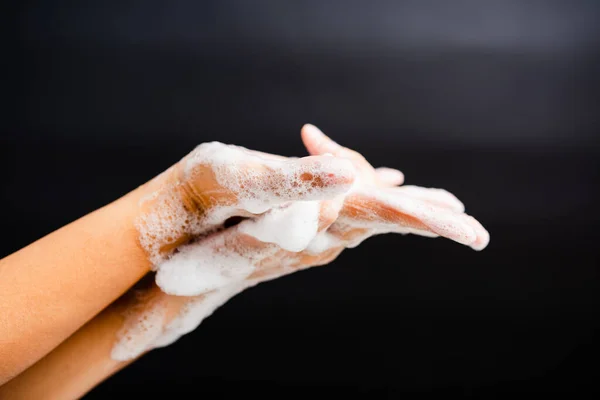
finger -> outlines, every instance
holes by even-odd
[[[477,241],[477,232],[471,222],[464,219],[464,214],[459,214],[444,208],[437,207],[424,201],[401,194],[372,190],[354,193],[348,196],[344,207],[341,212],[342,216],[349,218],[353,225],[369,227],[374,227],[381,231],[394,232],[394,225],[402,231],[406,228],[418,231],[427,231],[450,239],[469,246]]]
[[[386,189],[391,193],[398,193],[407,195],[416,199],[422,200],[441,208],[446,208],[455,212],[460,213],[464,212],[465,208],[463,203],[451,193],[443,189],[429,188],[425,188],[417,186],[405,185],[405,186]]]
[[[476,240],[469,245],[475,250],[480,251],[484,249],[489,243],[490,239],[490,235],[488,231],[482,226],[480,222],[473,217],[469,215],[463,214],[463,218],[472,226],[475,231],[477,236]]]
[[[247,279],[254,284],[267,281],[312,267],[325,265],[331,263],[344,249],[343,245],[329,248],[319,253],[313,253],[306,251],[301,252],[296,254],[282,265],[270,266],[263,268],[259,268]]]
[[[340,211],[343,207],[345,199],[344,196],[339,196],[331,200],[325,200],[320,202],[320,208],[318,229],[317,234],[326,232],[329,227],[338,219]]]
[[[301,138],[309,153],[313,155],[320,155],[329,153],[335,155],[343,155],[345,148],[334,141],[327,136],[319,129],[315,126],[311,124],[305,124],[301,130]]]
[[[387,201],[381,193],[377,194],[374,189],[370,192],[359,192],[353,193],[347,196],[344,206],[340,213],[340,223],[348,224],[348,228],[365,228],[372,229],[378,227],[382,229],[386,227],[389,229],[395,226],[399,227],[416,229],[421,230],[429,230],[427,226],[419,218],[390,201]]]
[[[385,186],[396,186],[401,185],[404,181],[404,174],[400,171],[396,169],[389,168],[383,167],[375,168],[375,172],[380,185]]]
[[[485,228],[473,217],[464,213],[465,205],[452,194],[444,189],[424,188],[416,186],[404,186],[397,188],[393,188],[389,191],[393,193],[402,193],[407,194],[413,197],[427,202],[441,208],[444,208],[459,214],[460,218],[472,227],[476,235],[475,241],[468,245],[477,251],[482,250],[488,245],[490,238],[489,234]]]
[[[267,205],[274,206],[290,201],[303,201],[326,200],[345,193],[349,190],[354,182],[356,171],[352,163],[345,159],[328,156],[311,156],[293,160],[278,161],[260,164],[252,164],[250,170],[246,172],[246,177],[242,179],[244,187],[236,190],[240,199],[263,197]]]
[[[185,164],[185,169],[190,185],[184,185],[187,196],[194,203],[200,204],[202,209],[214,206],[233,206],[257,215],[275,206],[291,200],[321,200],[347,192],[354,181],[356,172],[352,164],[348,160],[327,156],[316,156],[297,159],[285,159],[265,158],[235,146],[229,146],[218,143],[208,143],[199,147]]]
[[[338,157],[348,158],[356,163],[361,168],[373,168],[369,162],[359,153],[351,149],[342,146],[336,143],[315,126],[310,124],[303,125],[301,132],[301,136],[304,144],[310,154],[315,155],[331,154]]]

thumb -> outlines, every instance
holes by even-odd
[[[356,151],[340,145],[327,136],[319,129],[313,125],[307,124],[302,127],[301,134],[302,140],[309,153],[313,155],[331,154],[335,156],[349,159],[353,161],[359,169],[365,171],[374,169],[371,165],[361,154]]]

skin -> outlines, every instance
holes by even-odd
[[[356,169],[360,184],[367,189],[354,191],[347,195],[340,206],[335,206],[335,202],[329,199],[322,200],[319,221],[319,232],[327,232],[338,240],[339,245],[316,254],[307,251],[291,252],[280,249],[256,260],[255,271],[247,279],[249,286],[306,268],[329,263],[348,246],[382,232],[382,225],[387,233],[410,228],[427,235],[438,234],[445,236],[427,216],[421,219],[394,202],[389,201],[390,193],[399,197],[405,196],[468,224],[469,228],[463,236],[449,237],[459,241],[474,232],[474,237],[469,244],[476,249],[484,248],[490,237],[480,224],[470,217],[463,214],[462,204],[453,196],[447,192],[410,187],[399,188],[395,186],[402,183],[405,177],[398,171],[387,169],[374,169],[360,154],[338,145],[311,126],[305,126],[302,133],[304,143],[311,154],[318,155],[328,153],[351,160]],[[198,302],[211,293],[193,297],[170,296],[162,292],[152,282],[136,289],[135,296],[132,291],[110,306],[36,364],[0,389],[0,397],[17,398],[36,398],[43,394],[58,399],[80,397],[98,383],[133,361],[118,362],[112,359],[110,353],[118,333],[126,322],[125,310],[141,313],[159,304],[167,309],[164,327],[174,318],[185,304],[192,301]],[[216,236],[221,236],[231,252],[263,254],[264,248],[273,248],[274,244],[264,243],[243,233],[238,225],[208,236],[199,244],[208,246]],[[173,248],[171,243],[161,246],[161,251],[168,252]],[[173,239],[178,245],[187,241],[187,237]],[[201,204],[198,200],[187,197],[191,204]],[[275,156],[261,155],[268,158],[281,159]],[[204,210],[211,208],[205,205]]]

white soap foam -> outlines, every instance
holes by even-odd
[[[327,231],[323,231],[316,235],[312,241],[309,244],[306,249],[309,253],[314,254],[320,254],[333,248],[340,247],[344,247],[344,243],[338,238]]]
[[[124,314],[125,321],[123,326],[117,334],[117,340],[111,352],[111,358],[118,361],[126,361],[137,357],[147,350],[152,348],[152,343],[158,339],[162,334],[166,316],[166,308],[164,304],[160,302],[147,302],[141,301],[138,305]]]
[[[265,214],[262,218],[246,222],[240,226],[240,231],[261,241],[267,243],[273,243],[285,250],[293,252],[299,252],[307,248],[317,234],[319,222],[320,208],[320,202],[316,201],[297,201],[272,210]]]
[[[228,231],[224,231],[213,235],[199,242],[181,246],[178,252],[159,266],[157,270],[156,279],[157,285],[167,294],[182,296],[195,296],[215,290],[243,280],[253,272],[257,261],[266,257],[277,249],[273,246],[266,246],[259,251],[252,249],[245,249],[227,241],[229,237],[235,236],[234,231],[240,228],[235,227]]]
[[[199,247],[184,246],[179,253],[175,255],[160,266],[156,275],[156,283],[165,293],[180,296],[194,296],[214,290],[225,286],[236,280],[241,280],[250,275],[254,268],[245,258],[233,253],[222,253],[220,249],[208,248],[203,246]]]

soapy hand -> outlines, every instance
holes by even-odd
[[[354,167],[354,182],[352,187],[339,184],[339,191],[330,191],[320,200],[305,197],[294,201],[288,197],[276,204],[271,204],[269,209],[261,215],[246,219],[234,226],[208,235],[202,239],[179,247],[173,255],[158,266],[154,291],[152,306],[141,307],[125,326],[113,351],[113,357],[117,359],[130,359],[149,349],[168,345],[195,328],[218,307],[245,288],[306,268],[331,263],[345,248],[354,247],[370,236],[389,232],[418,234],[431,237],[443,236],[478,250],[483,249],[489,241],[489,233],[473,218],[464,213],[464,206],[455,196],[444,190],[408,186],[398,187],[405,179],[400,171],[384,168],[375,169],[359,153],[338,145],[313,126],[307,124],[302,130],[302,139],[310,154],[336,160],[349,160]],[[152,328],[136,335],[140,321],[154,320]],[[281,157],[261,154],[260,157],[279,162],[285,162]],[[173,314],[173,303],[180,311]]]
[[[137,222],[141,242],[154,265],[166,259],[178,246],[221,227],[229,217],[248,217],[260,214],[291,200],[321,200],[346,192],[354,181],[355,171],[349,160],[325,156],[313,156],[296,159],[275,156],[249,150],[242,147],[213,142],[201,145],[172,167],[147,184],[146,190],[150,193],[142,202],[142,210]]]

